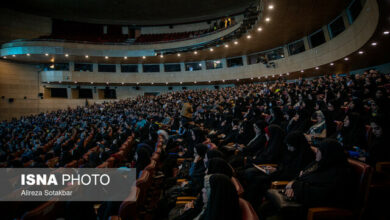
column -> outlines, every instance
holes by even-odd
[[[327,41],[331,40],[330,39],[330,34],[328,29],[328,25],[324,25],[323,27],[322,25],[322,29],[325,37],[326,42]]]
[[[341,16],[342,16],[344,22],[345,28],[346,29],[350,26],[349,17],[348,19],[347,11],[345,10],[343,11]]]
[[[243,61],[243,65],[245,66],[248,65],[248,59],[247,55],[243,55],[242,57]]]
[[[308,37],[305,36],[303,39],[305,50],[309,50],[310,49],[309,40],[308,42]]]

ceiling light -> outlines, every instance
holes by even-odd
[[[262,77],[259,77],[261,76],[257,77],[259,79]]]
[[[73,83],[77,84],[79,82],[76,81]]]
[[[238,41],[234,41],[234,44],[237,45],[238,43]]]
[[[271,21],[270,20],[270,18],[268,17],[264,20],[267,22]]]
[[[384,31],[383,33],[384,35],[388,35],[389,33],[389,31]]]
[[[141,58],[146,59],[146,57],[144,56]]]
[[[275,77],[275,75],[272,75],[272,77]]]
[[[89,58],[89,56],[87,55],[85,55],[85,58]]]
[[[29,52],[28,54],[25,55],[30,56]]]
[[[197,84],[197,81],[194,81],[194,84]]]
[[[127,59],[127,56],[125,56],[124,59]]]
[[[301,73],[305,72],[303,71],[305,70],[301,70]]]
[[[155,82],[151,82],[152,86],[154,83]]]
[[[179,53],[176,55],[179,57],[182,55]]]
[[[15,57],[17,55],[12,55],[12,57]]]
[[[62,83],[62,81],[59,81],[59,83]]]
[[[251,35],[247,35],[247,39],[250,39],[251,37]]]
[[[335,65],[333,64],[335,63],[330,63],[331,66]]]
[[[222,80],[222,82],[225,82],[225,80]]]
[[[211,83],[211,81],[208,81],[208,83]]]
[[[105,55],[105,59],[108,59],[110,57],[106,56]]]
[[[266,75],[265,78],[268,78],[268,75]]]
[[[65,53],[65,57],[68,57],[70,55],[66,54]]]
[[[90,83],[93,84],[93,82]]]
[[[54,69],[54,64],[50,65],[50,68],[53,69]]]
[[[262,31],[262,29],[263,28],[259,27],[258,26],[257,31],[261,32],[259,31]]]
[[[160,56],[160,58],[163,58],[164,57],[162,53]]]
[[[372,46],[376,46],[377,44],[377,42],[375,42],[371,43]]]
[[[208,49],[212,52],[213,50],[213,48]]]
[[[194,51],[195,56],[198,52],[196,51]]]
[[[320,67],[315,67],[316,70],[320,69],[318,68]]]
[[[272,9],[270,10],[274,9],[274,6],[272,5],[270,5],[269,4],[268,9]]]
[[[166,82],[166,85],[168,85],[168,82]]]
[[[200,68],[202,65],[200,62],[199,64]]]
[[[291,73],[288,72],[285,74],[289,75]]]
[[[124,85],[124,82],[120,83],[123,85]]]
[[[106,82],[107,86],[109,83],[110,82]]]
[[[361,54],[365,53],[362,51],[357,52],[360,54]]]
[[[45,56],[49,56],[48,52],[47,54],[46,52]]]
[[[140,82],[135,83],[138,85],[139,83]]]
[[[225,44],[225,48],[228,48],[230,46],[227,44]]]
[[[52,57],[50,61],[53,62],[55,61],[54,57]]]
[[[183,82],[180,82],[181,85]]]
[[[255,78],[251,77],[251,81],[252,80]]]
[[[3,56],[3,59],[7,59],[7,57],[5,56]]]
[[[239,81],[239,79],[236,80]]]
[[[343,59],[346,61],[348,61],[350,59],[347,57]]]

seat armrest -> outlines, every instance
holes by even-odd
[[[181,196],[176,198],[178,199],[176,200],[185,201],[190,201],[198,199],[196,198],[198,197],[188,196]]]
[[[353,214],[352,211],[345,209],[336,208],[328,207],[318,207],[314,208],[309,208],[308,211],[307,220],[332,219],[351,219],[353,218]]]
[[[191,201],[176,201],[176,206],[186,206],[184,205],[188,203]]]
[[[285,187],[290,181],[275,181],[271,183],[271,189],[280,189]]]
[[[258,164],[258,166],[270,166],[276,168],[279,166],[276,164]]]
[[[111,216],[110,215],[109,220],[121,220],[120,216]]]

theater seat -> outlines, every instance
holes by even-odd
[[[335,208],[331,207],[317,207],[309,209],[307,218],[308,220],[329,219],[361,219],[365,211],[367,204],[369,189],[371,182],[373,172],[373,168],[367,164],[353,159],[348,159],[348,161],[351,166],[354,176],[356,184],[355,195],[356,195],[355,202],[353,210]]]
[[[63,210],[65,209],[64,204],[66,203],[55,201],[48,201],[50,202],[45,202],[45,203],[32,210],[27,212],[23,215],[21,219],[24,220],[48,220],[55,219],[59,216],[63,216]]]
[[[119,215],[122,220],[126,220],[135,219],[137,218],[137,204],[140,194],[140,188],[136,187],[134,187],[131,191],[129,195],[121,204],[119,211]]]
[[[237,191],[239,197],[242,197],[244,192],[244,189],[240,183],[239,180],[234,177],[231,178],[231,179]]]
[[[242,220],[259,220],[259,219],[255,211],[251,205],[250,203],[245,200],[241,198],[239,198],[239,205],[241,210]]]

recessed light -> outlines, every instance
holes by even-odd
[[[270,20],[270,18],[268,17],[264,20],[267,22],[271,21]]]
[[[125,56],[124,59],[127,59],[127,56]]]
[[[5,56],[3,56],[3,59],[7,59],[7,57]]]
[[[123,85],[124,85],[124,82],[120,83]]]
[[[211,83],[211,81],[208,81],[208,83]]]
[[[316,70],[320,69],[318,68],[320,67],[315,67]]]
[[[47,54],[46,52],[45,56],[49,56],[48,52]]]
[[[212,52],[213,50],[213,48],[208,49]]]
[[[29,52],[28,54],[25,55],[30,56]]]
[[[252,80],[255,78],[251,77],[251,81]]]
[[[303,70],[299,71],[302,73],[305,71]]]
[[[239,81],[239,79],[235,79],[238,81]]]
[[[330,63],[331,66],[335,65],[333,64],[335,63]]]
[[[345,57],[344,60],[347,61],[350,59],[347,57]]]
[[[197,84],[197,81],[194,81],[194,84]]]
[[[77,84],[79,82],[76,81],[73,83]]]
[[[146,59],[146,56],[141,57],[144,59]]]
[[[234,44],[237,45],[238,43],[238,41],[234,41]]]
[[[285,74],[289,75],[291,73],[288,72]]]
[[[194,51],[195,56],[198,52],[196,51]]]
[[[257,31],[261,32],[259,31],[262,31],[262,29],[263,28],[259,27],[258,26]]]
[[[228,48],[230,46],[227,44],[225,44],[225,48]]]
[[[388,31],[384,31],[383,33],[384,35],[388,35],[390,32]]]
[[[140,82],[135,83],[138,85],[139,83]]]
[[[65,57],[68,57],[70,55],[66,54],[65,53]]]
[[[107,86],[109,83],[110,82],[106,82]]]
[[[12,55],[12,57],[15,57],[17,55]]]
[[[179,53],[176,55],[179,57],[182,55]]]
[[[87,55],[85,55],[85,58],[89,58],[89,56]]]
[[[91,82],[92,85],[94,82]]]
[[[160,58],[163,58],[164,57],[162,53],[160,56]]]
[[[151,82],[152,86],[154,83],[155,82]]]
[[[365,53],[362,51],[357,52],[360,54],[361,54]]]
[[[225,82],[225,80],[222,80],[222,82]]]
[[[166,82],[166,85],[168,85],[168,82]]]
[[[105,55],[105,59],[108,59],[110,57],[106,56]]]
[[[268,9],[272,9],[270,10],[274,9],[274,6],[272,5],[270,5],[269,4]]]
[[[371,43],[372,46],[376,46],[377,44],[377,42],[375,42]]]
[[[275,77],[275,75],[272,75],[272,77]]]
[[[180,82],[181,85],[183,82]]]
[[[265,78],[268,78],[268,75],[266,75]]]
[[[247,35],[247,39],[250,39],[251,37],[251,35]]]

